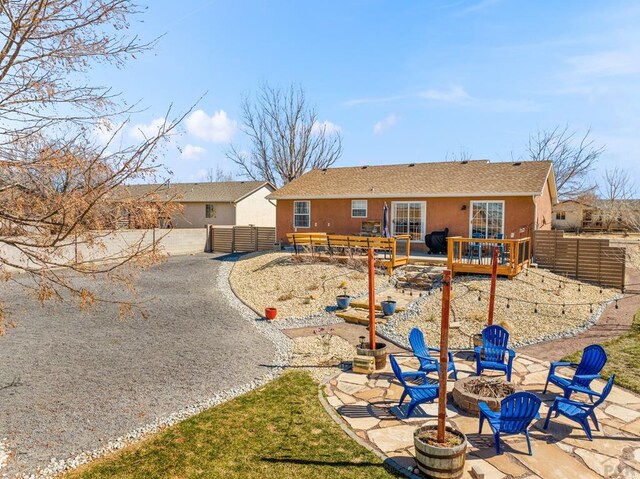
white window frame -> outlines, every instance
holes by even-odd
[[[311,226],[311,202],[308,200],[295,200],[293,203],[293,225],[294,229],[309,229]],[[306,216],[308,217],[308,226],[296,226],[296,216],[304,216],[301,214],[296,214],[296,203],[306,203],[307,205],[308,212]]]
[[[395,213],[397,204],[405,204],[416,203],[421,205],[421,222],[422,226],[420,235],[420,239],[415,240],[411,240],[412,243],[423,243],[427,228],[426,223],[427,201],[409,201],[392,201],[391,204],[390,227],[391,227],[391,236],[396,236],[395,227]],[[405,234],[404,232],[399,234]]]
[[[351,218],[368,218],[368,200],[364,199],[355,199],[351,201]],[[364,209],[365,214],[364,215],[354,215],[354,209],[360,210]],[[354,208],[354,202],[364,202],[364,208],[360,207],[358,208]]]
[[[469,217],[469,238],[472,238],[473,230],[473,208],[474,204],[479,203],[502,203],[501,232],[505,239],[505,200],[470,200]]]

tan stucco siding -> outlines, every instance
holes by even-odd
[[[215,217],[211,218],[206,217],[206,203],[185,203],[183,206],[183,211],[172,218],[174,228],[201,228],[209,224],[222,225],[234,225],[236,220],[235,205],[227,203],[210,203],[215,205]]]
[[[263,187],[250,195],[238,202],[236,206],[236,225],[252,225],[259,226],[274,227],[276,222],[276,207],[274,203],[266,199],[266,196],[274,190],[266,187]]]
[[[574,230],[579,228],[582,226],[583,214],[585,208],[584,205],[574,202],[565,202],[554,206],[553,211],[553,228],[563,230]],[[556,213],[564,213],[565,219],[556,219]]]

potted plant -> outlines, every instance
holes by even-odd
[[[272,307],[269,307],[265,308],[265,318],[268,320],[274,320],[277,314],[277,308]]]
[[[445,269],[443,276],[443,285],[441,327],[439,388],[438,417],[437,424],[428,424],[417,428],[414,434],[414,441],[416,460],[419,469],[428,479],[440,479],[444,478],[455,479],[459,478],[463,475],[468,441],[463,433],[446,424],[447,378],[448,346],[451,281],[451,270]]]
[[[346,293],[346,289],[347,288],[343,289],[343,294],[339,295],[336,297],[337,305],[339,309],[344,310],[348,308],[350,304],[350,302],[352,298]]]
[[[386,301],[382,301],[381,304],[384,316],[391,316],[395,313],[396,309],[396,301],[391,298],[393,297],[389,296],[388,296]]]

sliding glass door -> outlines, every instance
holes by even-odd
[[[392,202],[392,235],[397,235],[406,234],[410,235],[412,241],[423,241],[426,228],[426,202]]]
[[[486,238],[493,239],[498,238],[500,234],[504,237],[504,201],[472,201],[470,212],[470,234],[472,238]]]

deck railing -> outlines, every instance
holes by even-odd
[[[351,259],[358,256],[365,256],[369,248],[374,248],[377,255],[376,261],[386,267],[389,273],[396,267],[408,264],[409,260],[411,239],[409,235],[397,235],[389,238],[351,235],[338,235],[316,232],[312,233],[287,233],[287,239],[294,248],[295,254],[302,254],[321,255],[336,259],[343,258]],[[399,254],[397,248],[398,242],[405,242],[403,254]]]
[[[468,273],[491,274],[493,250],[498,248],[498,266],[497,271],[498,275],[512,277],[518,274],[524,267],[529,265],[531,257],[531,239],[527,237],[518,239],[488,239],[453,237],[448,237],[448,268],[454,273]]]

